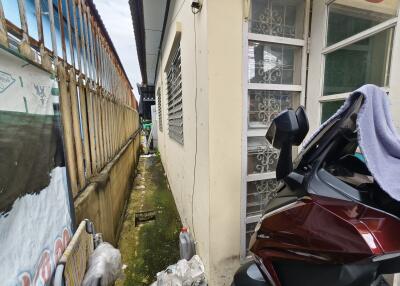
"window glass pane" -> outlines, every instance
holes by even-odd
[[[269,179],[267,180],[253,181],[247,183],[247,216],[256,215],[262,215],[265,209],[266,204],[275,196],[275,191],[278,185],[277,179]]]
[[[326,56],[324,84],[324,95],[336,94],[348,92],[352,91],[363,85],[368,83],[377,85],[383,87],[388,85],[391,52],[392,48],[393,28],[384,31],[373,36],[350,45],[335,51]]]
[[[254,33],[277,36],[291,38],[303,38],[304,12],[305,14],[304,0],[252,0],[251,13],[249,24],[249,32]]]
[[[274,172],[276,168],[277,162],[279,155],[279,151],[271,146],[267,141],[264,136],[259,137],[248,137],[248,163],[247,161],[248,168],[248,174],[263,173]]]
[[[258,90],[248,90],[249,102],[249,128],[268,128],[274,118],[283,110],[294,107],[296,104],[293,102],[298,99],[299,92],[278,91]]]
[[[327,42],[328,46],[365,30],[396,16],[398,4],[399,0],[364,1],[366,0],[336,0],[329,6],[328,31]]]
[[[300,84],[301,58],[301,48],[287,45],[269,43],[265,43],[250,41],[248,49],[249,63],[249,82],[252,83],[281,84]]]
[[[340,100],[338,101],[326,102],[322,103],[322,104],[321,123],[325,122],[328,119],[343,105],[344,101],[345,100]]]

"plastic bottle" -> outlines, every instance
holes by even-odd
[[[146,135],[144,131],[144,130],[141,131],[140,142],[142,150],[143,153],[147,155],[148,153],[147,144],[147,140]]]
[[[184,259],[189,260],[195,255],[195,249],[194,242],[186,227],[182,227],[179,237],[180,259]]]

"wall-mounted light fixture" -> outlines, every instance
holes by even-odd
[[[201,11],[202,5],[199,0],[193,0],[191,4],[191,7],[193,14],[196,14],[200,12]]]

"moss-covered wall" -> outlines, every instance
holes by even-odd
[[[139,157],[139,135],[134,138],[129,140],[127,144],[123,147],[116,157],[107,164],[100,174],[93,178],[90,183],[74,201],[76,220],[77,224],[84,219],[89,218],[94,224],[97,232],[103,233],[103,240],[111,243],[116,246],[118,239],[120,228],[122,223],[124,207],[128,197],[129,184],[132,182],[132,177],[135,173],[137,164]]]

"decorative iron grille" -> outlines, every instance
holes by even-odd
[[[264,213],[267,203],[276,196],[279,183],[276,179],[269,179],[265,180],[253,181],[247,183],[247,202],[246,209],[248,215],[261,215]]]
[[[301,0],[290,1],[272,0],[254,0],[252,3],[252,13],[249,28],[249,32],[255,33],[290,38],[294,38],[302,33],[302,22],[304,15],[298,12],[299,9],[303,8]],[[296,23],[301,23],[300,25]]]
[[[162,133],[163,130],[162,119],[162,111],[161,96],[161,92],[159,87],[157,90],[157,98],[158,114],[158,119],[159,129]]]
[[[248,120],[248,124],[250,128],[268,128],[275,117],[282,111],[288,108],[294,108],[294,100],[298,94],[297,92],[282,91],[266,90],[249,90],[248,93],[249,99]]]
[[[168,133],[171,138],[180,144],[184,145],[183,124],[183,117],[182,94],[182,86],[181,63],[181,50],[179,44],[174,52],[170,66],[167,71],[167,81],[168,103]]]

